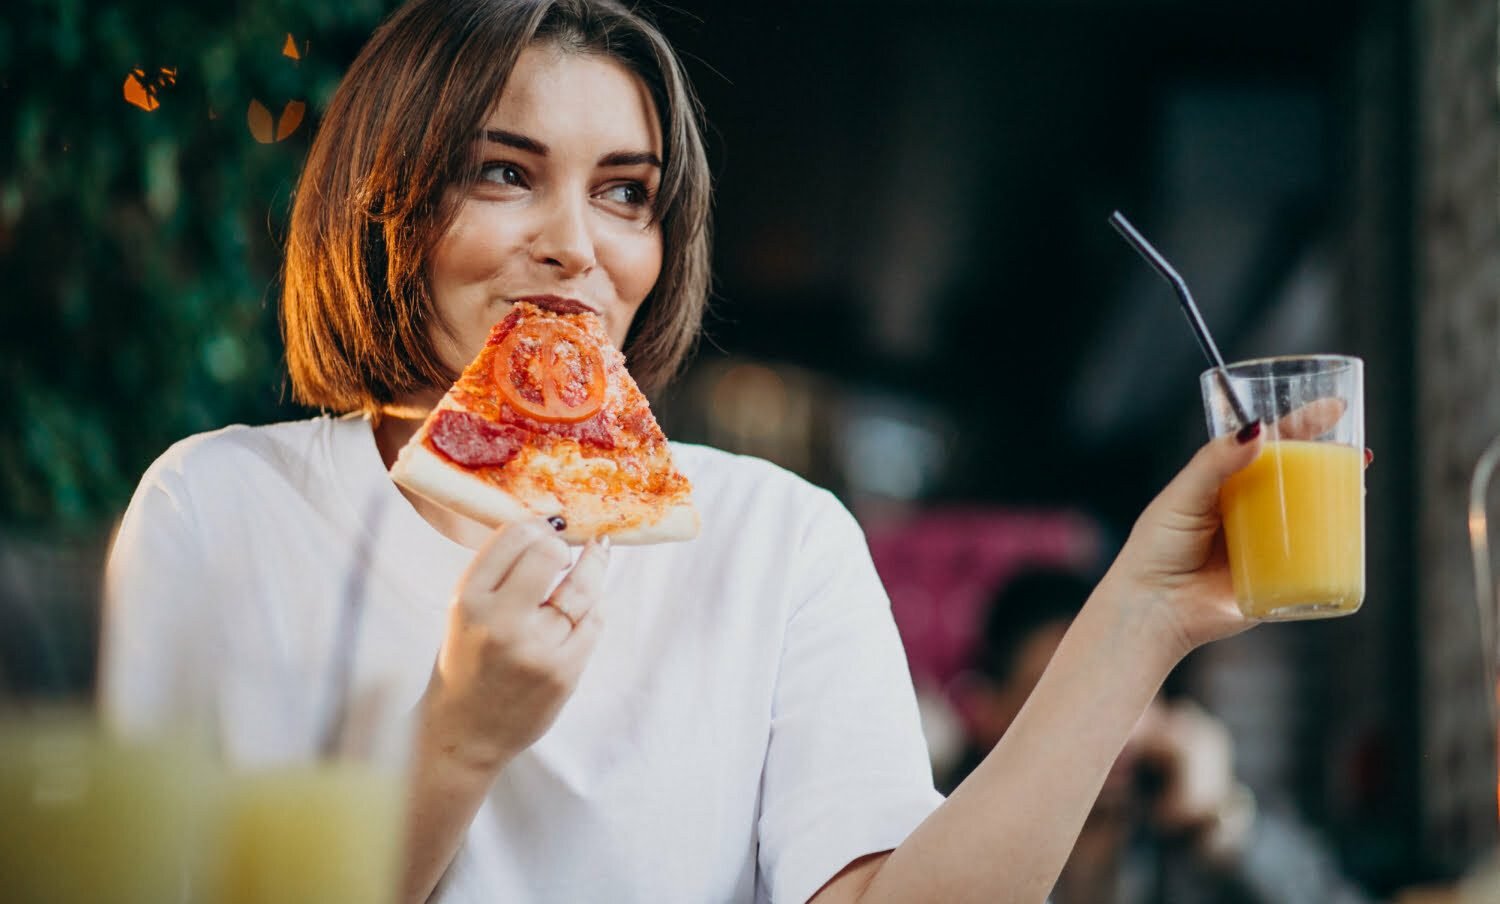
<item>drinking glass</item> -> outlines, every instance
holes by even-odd
[[[336,688],[302,687],[264,679],[250,670],[220,675],[220,725],[222,793],[219,852],[206,900],[215,904],[318,904],[343,901],[385,904],[396,902],[403,854],[411,701],[388,687],[336,683]]]
[[[0,706],[0,893],[0,900],[60,904],[171,904],[196,902],[207,862],[214,856],[217,785],[211,758],[189,739],[160,737],[150,742],[121,739],[103,728],[86,702],[32,704],[13,701]]]
[[[1210,434],[1215,437],[1243,428],[1237,405],[1249,418],[1262,420],[1266,443],[1256,460],[1226,481],[1219,494],[1235,600],[1247,618],[1266,621],[1323,618],[1351,614],[1360,608],[1365,595],[1363,362],[1357,358],[1331,354],[1255,359],[1203,372],[1200,382]]]

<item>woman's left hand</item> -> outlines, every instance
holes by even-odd
[[[1252,462],[1263,446],[1264,426],[1257,422],[1236,434],[1223,436],[1208,442],[1143,511],[1105,580],[1116,583],[1128,599],[1140,601],[1159,622],[1174,646],[1172,653],[1179,658],[1204,643],[1237,633],[1252,624],[1238,610],[1233,591],[1223,537],[1218,491],[1227,478]]]
[[[1202,644],[1240,632],[1253,624],[1239,612],[1233,593],[1219,507],[1220,488],[1228,478],[1255,460],[1267,438],[1288,440],[1317,438],[1335,426],[1345,413],[1346,404],[1338,398],[1325,398],[1304,405],[1267,425],[1257,420],[1236,433],[1219,437],[1206,444],[1142,513],[1105,580],[1118,581],[1129,599],[1143,600],[1174,642],[1173,654],[1180,658]],[[1366,467],[1374,456],[1365,449]]]

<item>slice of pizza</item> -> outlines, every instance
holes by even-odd
[[[390,473],[398,484],[439,504],[491,526],[536,517],[563,518],[562,538],[575,545],[604,535],[621,544],[641,544],[692,539],[700,528],[689,481],[676,470],[666,438],[595,313],[561,304],[553,310],[522,301],[494,327],[484,347],[398,455]]]

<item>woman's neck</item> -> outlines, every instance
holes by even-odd
[[[418,430],[425,419],[427,412],[406,412],[396,413],[389,407],[378,412],[371,420],[375,442],[383,463],[388,470],[394,463],[400,451]]]
[[[400,451],[414,436],[442,394],[438,392],[429,398],[414,398],[383,407],[372,420],[374,439],[384,465],[388,469],[393,465]],[[481,523],[460,515],[398,485],[399,489],[417,512],[436,530],[457,543],[472,548],[482,545],[492,530]]]

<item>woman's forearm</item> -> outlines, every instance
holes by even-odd
[[[539,518],[501,526],[484,542],[463,577],[448,612],[449,626],[418,709],[409,794],[407,862],[403,883],[403,901],[419,904],[430,896],[450,864],[494,780],[511,761],[545,734],[574,690],[599,634],[600,622],[594,611],[601,597],[610,544],[591,541],[570,569],[570,551],[550,523]]]
[[[1181,641],[1150,616],[1152,609],[1106,578],[1075,620],[1040,681],[1006,735],[964,783],[885,860],[862,896],[865,901],[1042,902],[1053,886],[1112,765],[1133,726],[1183,652]]]
[[[413,759],[409,773],[408,808],[401,901],[405,904],[422,904],[429,899],[457,852],[468,829],[499,772],[499,768],[464,762],[440,742],[430,737],[419,736],[413,749]]]

